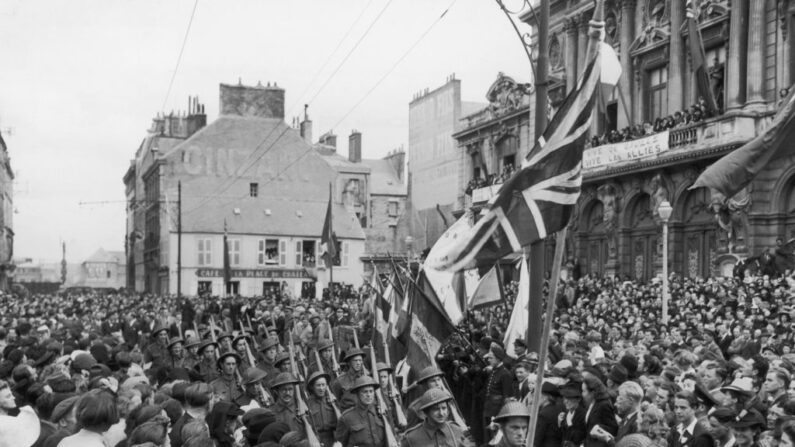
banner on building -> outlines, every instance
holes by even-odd
[[[669,150],[669,132],[668,130],[639,139],[594,147],[585,150],[583,154],[583,168],[587,170],[598,170],[607,168],[628,161],[639,160],[656,156]]]

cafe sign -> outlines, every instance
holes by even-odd
[[[252,278],[275,279],[316,279],[305,269],[231,269],[230,273],[232,278]],[[212,268],[196,269],[196,275],[201,278],[216,277],[223,277],[224,272],[223,269]]]

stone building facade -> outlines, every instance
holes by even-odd
[[[672,0],[606,0],[606,42],[615,47],[624,72],[616,91],[607,99],[605,111],[597,113],[591,132],[592,138],[584,156],[583,191],[572,218],[567,247],[568,263],[583,274],[614,274],[646,281],[662,272],[662,223],[658,212],[660,203],[666,200],[674,207],[669,222],[669,270],[691,278],[728,273],[738,260],[774,246],[777,238],[788,240],[795,237],[795,156],[775,161],[743,191],[730,199],[706,189],[688,189],[708,165],[762,133],[793,80],[793,28],[795,1],[701,0],[696,14],[705,49],[712,94],[720,110],[706,115],[691,65],[684,2]],[[587,31],[593,8],[593,1],[552,0],[550,24],[550,102],[553,110],[574,86],[586,63]],[[492,140],[502,125],[512,126],[507,118],[480,131],[475,123],[456,134],[465,161],[479,131]],[[484,203],[493,190],[473,190],[473,204]],[[528,11],[521,19],[534,28],[534,16]],[[519,145],[519,154],[529,150],[530,142]]]

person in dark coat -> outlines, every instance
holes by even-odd
[[[641,404],[644,394],[643,390],[639,384],[635,382],[629,381],[622,384],[618,387],[618,396],[616,400],[616,411],[621,418],[618,428],[617,434],[615,438],[615,443],[619,442],[622,438],[628,435],[640,432],[639,416],[641,409]]]
[[[573,447],[580,446],[586,437],[586,427],[585,418],[586,410],[582,403],[582,383],[574,381],[567,384],[560,388],[560,393],[563,399],[564,410],[558,416],[558,423],[560,428],[563,447]]]
[[[560,447],[562,443],[562,433],[558,423],[558,415],[566,409],[560,402],[560,394],[557,386],[548,382],[544,382],[542,386],[542,398],[539,409],[538,420],[535,430],[534,446],[539,447]]]
[[[616,436],[618,427],[616,416],[615,409],[609,397],[606,387],[599,379],[592,375],[588,375],[583,377],[582,391],[583,399],[586,405],[586,437],[584,443],[585,447],[607,447],[610,440]]]
[[[699,403],[694,393],[687,391],[680,391],[675,395],[674,404],[674,412],[676,417],[677,423],[676,427],[671,431],[668,437],[668,447],[713,447],[715,443],[709,429],[701,424],[696,417],[696,413]]]
[[[487,375],[485,391],[485,401],[483,409],[484,426],[489,426],[492,417],[496,416],[507,400],[513,396],[513,378],[511,374],[504,366],[503,360],[506,355],[503,349],[497,346],[492,346],[491,350],[486,354],[485,359],[490,365],[486,369]],[[493,433],[489,433],[486,439],[490,439]]]

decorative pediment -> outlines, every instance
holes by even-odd
[[[668,40],[670,36],[670,22],[662,27],[654,26],[650,24],[646,26],[630,46],[630,52],[634,52],[645,47],[651,46],[656,43]]]
[[[517,83],[514,79],[500,72],[496,80],[488,90],[486,97],[490,104],[490,108],[496,116],[502,115],[513,111],[528,103],[531,86],[530,84]]]

